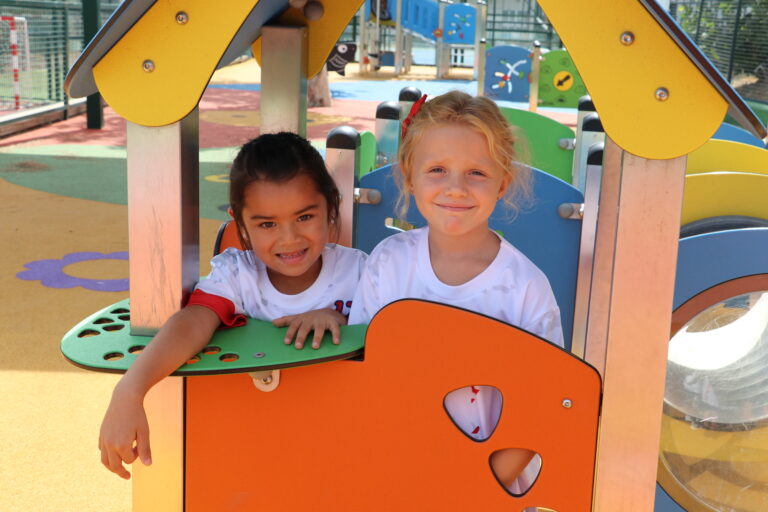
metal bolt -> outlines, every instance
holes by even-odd
[[[306,19],[310,21],[316,21],[322,18],[324,14],[324,7],[322,3],[318,1],[314,0],[309,0],[303,8],[303,13]]]
[[[142,67],[145,72],[150,72],[154,71],[155,67],[155,65],[153,61],[148,59],[144,61],[143,60]]]
[[[655,98],[660,101],[666,101],[669,97],[669,90],[663,87],[661,87],[655,90]]]
[[[621,34],[620,39],[621,43],[624,45],[628,46],[633,44],[634,42],[635,37],[633,33],[629,31],[626,31]]]
[[[189,17],[187,13],[183,11],[180,11],[176,13],[175,18],[176,22],[182,25],[186,24],[189,20]]]
[[[567,399],[563,399],[562,404],[563,407],[567,409],[571,408],[573,404],[571,400],[566,398]]]
[[[273,379],[272,374],[261,379],[261,382],[266,385],[268,385],[272,383]]]
[[[258,352],[253,354],[253,357],[258,358],[263,358],[266,354],[263,352]]]

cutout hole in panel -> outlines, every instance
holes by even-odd
[[[239,355],[231,353],[226,353],[228,354],[224,354],[219,357],[219,360],[223,362],[233,362],[239,359]]]
[[[103,318],[99,318],[96,320],[92,322],[95,324],[105,324],[114,323],[114,320],[113,320],[109,318],[101,317]]]
[[[221,352],[221,348],[216,346],[207,346],[201,351],[203,355],[213,355],[217,354]]]
[[[78,338],[83,338],[97,336],[101,333],[97,331],[92,329],[87,329],[82,331],[78,334]]]
[[[133,345],[135,346],[131,346],[128,350],[129,353],[133,354],[137,354],[142,352],[145,347],[145,345]]]
[[[491,386],[482,386],[478,385],[461,388],[450,392],[445,397],[443,403],[446,412],[453,423],[466,435],[474,441],[481,442],[490,438],[499,422],[503,401],[503,397],[498,388]]]
[[[129,321],[130,319],[130,315],[128,314],[123,314],[125,315],[120,315],[117,317],[121,320],[125,321]]]
[[[118,352],[111,352],[104,355],[104,360],[112,362],[113,361],[117,361],[123,358],[124,356],[122,353]]]
[[[542,460],[540,455],[534,451],[523,448],[508,448],[492,452],[489,460],[490,466],[494,476],[504,490],[513,496],[520,497],[524,495],[532,488],[539,476],[542,465]]]
[[[124,328],[124,324],[114,324],[110,325],[105,325],[102,329],[109,332],[116,331],[120,330]]]
[[[196,355],[192,357],[186,362],[187,365],[191,365],[196,363],[200,361],[201,360],[200,356]]]
[[[109,312],[116,314],[125,314],[130,312],[128,309],[124,308],[118,308]]]

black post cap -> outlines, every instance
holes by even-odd
[[[590,113],[583,118],[582,125],[582,131],[589,132],[604,132],[602,124],[597,113]]]
[[[578,112],[595,112],[596,110],[592,101],[591,96],[586,95],[579,98],[578,103]]]
[[[400,120],[400,105],[396,102],[384,102],[377,105],[376,115],[376,119],[381,119]]]
[[[599,142],[591,145],[588,150],[587,161],[587,165],[602,165],[603,160],[604,144],[603,142]]]
[[[356,150],[360,144],[360,136],[357,130],[353,127],[344,125],[332,129],[327,136],[326,141],[326,148],[335,149],[345,149]]]
[[[414,87],[405,87],[400,90],[399,97],[399,101],[405,101],[414,102],[420,99],[422,95],[422,92],[418,88]]]

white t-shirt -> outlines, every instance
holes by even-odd
[[[210,274],[198,283],[189,303],[207,306],[214,310],[226,325],[231,325],[230,317],[243,315],[267,321],[287,315],[298,314],[318,309],[332,308],[345,315],[349,314],[352,302],[367,255],[359,250],[329,243],[323,250],[321,271],[313,284],[303,292],[291,295],[281,293],[271,284],[265,264],[253,256],[251,252],[229,248],[211,260],[212,269]],[[229,315],[219,304],[217,298],[225,299],[235,306]]]
[[[428,242],[428,227],[397,233],[387,238],[377,245],[367,260],[353,303],[348,324],[368,323],[376,312],[391,302],[404,298],[424,299],[459,307],[486,315],[519,327],[563,347],[563,338],[560,313],[549,283],[544,273],[510,243],[502,239],[497,256],[485,270],[466,283],[457,286],[447,285],[437,278],[431,264]],[[486,440],[493,433],[501,411],[502,397],[494,387],[476,385],[455,390],[447,395],[444,404],[455,424],[470,437],[477,440]],[[509,487],[512,491],[524,485],[531,471],[536,472],[535,465],[541,461],[535,459],[530,467]]]
[[[444,284],[436,276],[431,264],[428,243],[428,227],[397,233],[387,238],[377,245],[368,259],[355,297],[349,319],[350,324],[369,323],[375,313],[389,303],[405,298],[424,299],[459,307],[486,315],[519,327],[563,347],[562,328],[559,309],[546,276],[525,256],[503,238],[497,256],[485,270],[466,283],[456,286]]]

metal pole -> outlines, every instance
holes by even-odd
[[[445,4],[444,0],[438,0],[438,6],[439,10],[438,19],[438,25],[439,37],[436,37],[436,44],[435,49],[436,53],[435,57],[436,65],[436,78],[444,78],[447,73],[445,66],[444,51],[445,53],[445,45],[443,36],[445,11]]]
[[[307,27],[291,27],[265,26],[262,30],[262,83],[260,107],[261,111],[261,133],[288,131],[296,133],[302,136],[306,136],[307,84],[306,72],[307,62]]]
[[[740,22],[743,0],[738,0],[732,42],[729,61],[729,65],[727,77],[729,81],[729,83],[732,78],[734,63],[734,55],[736,47],[738,35],[738,31]]]
[[[359,70],[361,74],[368,72],[369,48],[369,38],[367,22],[367,5],[364,1],[359,13],[359,22],[360,26],[359,39],[360,43],[359,46],[360,50],[359,59]]]
[[[403,69],[403,38],[402,15],[402,0],[397,0],[396,5],[396,15],[395,19],[396,23],[395,32],[395,74],[396,76],[401,74]]]
[[[704,5],[704,0],[700,0],[699,5],[699,9],[697,18],[696,29],[694,38],[694,42],[699,43],[701,23],[703,13]]]
[[[83,47],[86,47],[89,42],[97,34],[100,24],[100,0],[83,0]],[[101,129],[103,126],[103,111],[100,94],[98,92],[87,97],[86,104],[87,129]]]
[[[63,12],[63,29],[64,33],[63,36],[62,59],[62,77],[69,68],[69,7],[65,2]],[[64,111],[64,119],[68,119],[68,109],[66,108],[68,103],[68,98],[62,86],[59,91],[60,97],[64,103],[65,108]]]
[[[342,126],[333,129],[328,135],[326,141],[326,164],[342,196],[340,207],[340,230],[338,244],[353,247],[355,242],[354,237],[354,212],[355,208],[354,193],[356,170],[359,166],[359,159],[360,137],[358,131],[349,126]]]
[[[63,26],[63,21],[61,17],[63,9],[59,8],[57,13],[52,17],[55,21],[55,27],[53,33],[55,53],[53,58],[54,66],[54,93],[51,99],[57,102],[60,98],[62,93],[61,80],[63,72],[61,58],[62,60],[61,37],[61,33]]]
[[[490,33],[491,47],[495,46],[496,18],[497,14],[496,7],[496,0],[492,0],[493,2],[493,25],[490,31]]]
[[[539,41],[534,41],[534,46],[532,55],[531,79],[529,93],[529,110],[536,113],[538,105],[538,94],[540,75],[541,45]]]
[[[478,81],[478,95],[482,95],[483,86],[481,83],[484,79],[484,74],[486,50],[486,34],[487,12],[487,3],[483,0],[478,0],[475,5],[476,13],[476,27],[474,55],[474,69],[473,78]]]
[[[381,38],[381,27],[380,23],[381,15],[381,0],[376,0],[376,17],[374,46],[375,46],[374,52],[377,60],[376,64],[373,68],[374,72],[379,70],[381,66],[382,49]]]

